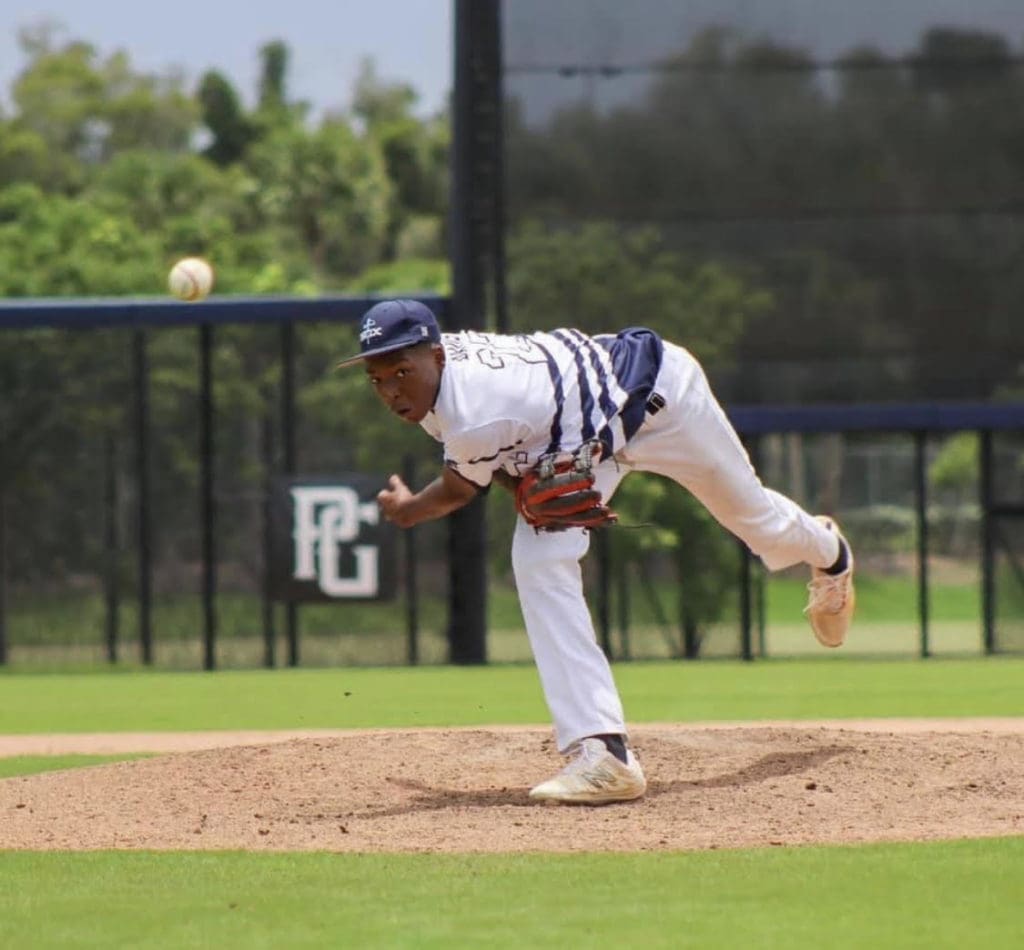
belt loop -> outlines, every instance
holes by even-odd
[[[654,391],[649,398],[646,404],[646,412],[651,415],[657,414],[666,404],[666,399],[660,394]]]

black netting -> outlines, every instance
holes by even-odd
[[[0,413],[0,501],[3,505],[3,621],[8,660],[20,666],[102,662],[111,655],[128,663],[145,661],[144,577],[149,577],[149,656],[158,667],[197,668],[203,665],[206,628],[204,541],[206,525],[201,472],[200,329],[185,326],[145,330],[140,338],[131,330],[3,330],[5,403]],[[268,644],[277,665],[288,661],[285,607],[267,599],[265,587],[265,502],[270,480],[285,469],[285,430],[282,405],[282,327],[226,324],[213,328],[211,358],[213,386],[212,499],[214,662],[219,666],[257,666],[267,660]],[[360,374],[344,377],[328,372],[337,356],[355,349],[352,331],[341,324],[294,324],[296,406],[293,427],[296,473],[308,477],[361,471],[381,479],[417,458],[421,482],[437,461],[437,447],[414,431],[396,433]],[[380,603],[346,602],[298,607],[301,663],[402,664],[408,656],[403,560],[398,556],[396,599]],[[444,523],[418,530],[419,659],[436,663],[446,658],[447,535]],[[138,417],[138,343],[143,343],[147,411],[149,570],[143,574]],[[387,439],[373,437],[378,428],[391,430]]]
[[[1021,61],[1024,10],[992,2],[953,5],[935,0],[912,3],[690,2],[527,2],[504,4],[504,35],[511,323],[523,329],[540,319],[530,301],[517,292],[517,236],[531,225],[578,237],[565,256],[582,262],[565,280],[603,281],[606,324],[650,323],[691,346],[716,335],[699,311],[728,282],[745,289],[730,311],[738,324],[707,362],[723,399],[748,402],[989,398],[1020,385],[1024,339],[1016,328],[1024,290],[1018,262],[1024,241],[1024,72]],[[598,221],[612,226],[604,239],[614,242],[643,229],[668,256],[644,258],[647,272],[685,275],[677,293],[644,301],[606,270],[588,272],[579,235]],[[555,319],[585,323],[594,317],[592,304],[563,295]]]

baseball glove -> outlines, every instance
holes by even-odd
[[[567,459],[545,458],[521,479],[516,490],[516,506],[523,518],[538,531],[558,531],[574,528],[590,529],[606,526],[617,522],[617,514],[603,504],[601,493],[595,489],[592,462],[595,447],[588,443],[575,455]]]

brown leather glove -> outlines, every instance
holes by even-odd
[[[617,514],[603,503],[601,493],[595,488],[591,461],[595,448],[588,444],[572,458],[562,461],[544,460],[520,480],[516,490],[516,506],[523,518],[537,530],[559,531],[571,528],[594,528],[606,526],[617,522]]]

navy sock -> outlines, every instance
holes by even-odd
[[[601,734],[593,737],[599,739],[603,742],[610,753],[624,764],[628,764],[627,759],[627,749],[624,736],[617,734]]]
[[[849,549],[846,543],[841,539],[839,539],[840,552],[836,562],[830,567],[825,569],[825,573],[831,575],[836,575],[840,574],[846,570],[849,564]]]

